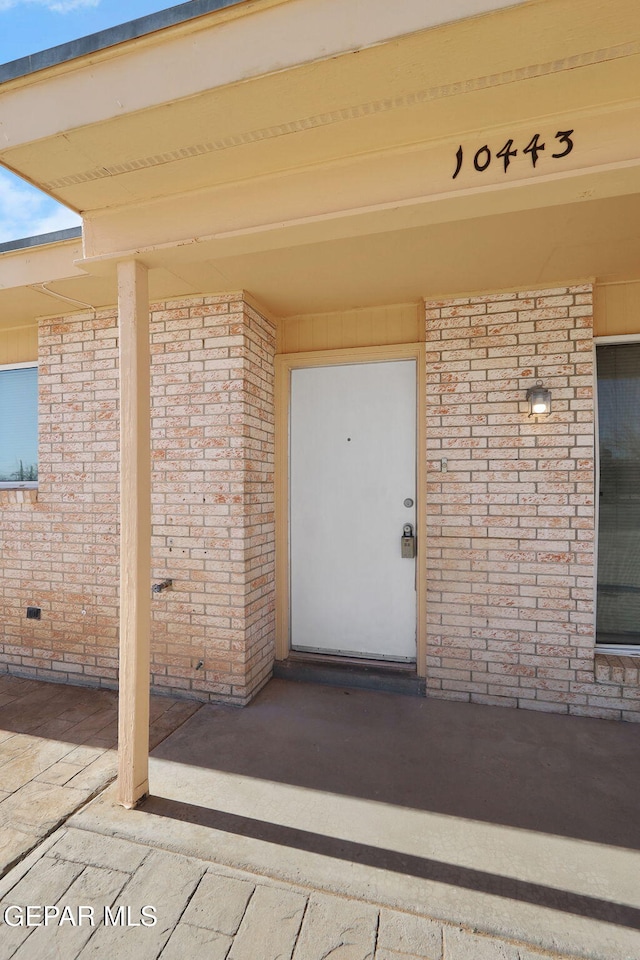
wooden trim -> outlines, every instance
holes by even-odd
[[[289,416],[290,374],[292,367],[287,363],[284,355],[276,355],[275,360],[275,559],[276,595],[276,635],[275,652],[276,660],[286,659],[289,651],[289,520],[288,516],[289,498]]]
[[[0,329],[0,363],[4,368],[37,363],[38,357],[38,324],[30,324]]]
[[[593,301],[593,336],[603,343],[606,338],[613,343],[612,337],[617,340],[621,337],[635,336],[640,334],[640,283],[636,281],[621,282],[602,284],[598,283],[594,286]]]
[[[417,591],[416,618],[417,659],[416,668],[418,676],[426,676],[426,572],[426,447],[425,424],[426,396],[426,359],[424,342],[277,355],[275,359],[275,502],[276,528],[276,660],[286,659],[289,653],[290,610],[289,559],[289,424],[290,374],[293,369],[355,363],[378,362],[408,359],[416,359],[417,397],[416,480],[418,547],[416,562]]]
[[[426,343],[418,343],[416,347],[417,373],[417,453],[416,484],[417,512],[416,521],[419,534],[416,576],[417,576],[417,658],[416,671],[418,676],[426,678],[427,670],[427,555],[427,510],[426,495],[427,491],[426,432]]]
[[[278,326],[278,353],[303,353],[328,350],[351,349],[389,344],[413,343],[422,339],[424,303],[411,302],[404,303],[292,316],[281,319]]]

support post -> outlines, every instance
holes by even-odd
[[[133,808],[148,792],[150,653],[151,586],[151,504],[149,303],[147,268],[135,260],[118,263],[118,291],[120,390],[120,646],[119,673],[118,802],[126,808]]]

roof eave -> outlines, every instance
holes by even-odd
[[[247,2],[247,0],[190,0],[180,4],[44,50],[0,65],[0,84],[25,77],[31,74],[97,53],[127,41],[134,40],[173,26],[193,20],[210,13]]]

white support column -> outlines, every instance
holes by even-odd
[[[150,649],[151,590],[151,511],[149,303],[147,268],[135,260],[118,263],[118,293],[120,380],[120,620],[118,779],[118,803],[131,809],[148,791]]]

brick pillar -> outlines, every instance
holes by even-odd
[[[273,390],[275,327],[242,297],[232,294],[160,304],[152,313],[154,505],[154,576],[175,579],[171,590],[154,599],[153,682],[156,687],[188,691],[198,697],[246,702],[269,677],[274,656]]]

